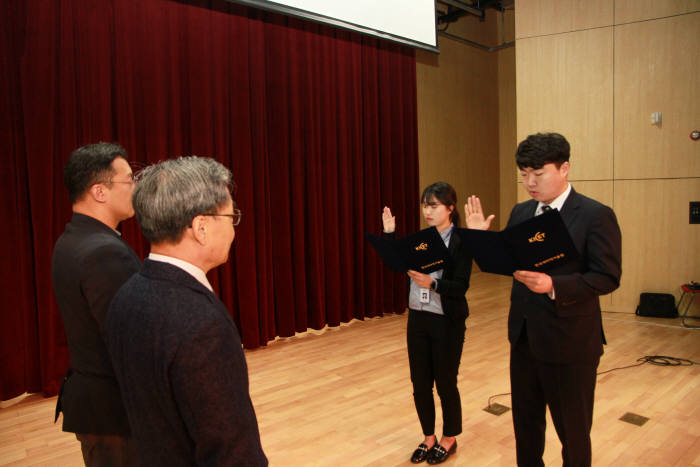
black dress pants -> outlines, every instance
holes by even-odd
[[[435,408],[433,394],[433,385],[435,384],[441,403],[443,415],[443,436],[456,436],[462,432],[461,398],[457,387],[457,379],[465,333],[465,324],[457,325],[445,316],[423,311],[409,310],[407,330],[407,344],[414,401],[424,435],[428,436],[435,433]]]
[[[76,438],[80,441],[84,462],[87,467],[130,467],[139,465],[139,457],[137,452],[136,443],[133,436],[106,435],[86,434],[76,434]]]
[[[529,346],[526,332],[524,331],[518,340],[511,348],[510,366],[514,432],[515,432],[517,461],[519,466],[544,466],[542,458],[545,443],[546,406],[549,406],[553,422],[562,446],[563,467],[591,466],[591,448],[590,433],[592,422],[596,375],[599,359],[593,363],[567,364],[556,364],[539,361],[533,356]]]

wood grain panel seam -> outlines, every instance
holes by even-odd
[[[586,179],[570,178],[567,180],[571,183],[578,182],[612,182],[617,181],[613,178],[597,179]]]
[[[612,55],[612,104],[611,102],[612,109],[611,136],[612,138],[610,142],[612,146],[611,151],[612,161],[612,175],[613,187],[611,197],[611,205],[613,209],[616,207],[615,198],[615,188],[614,184],[615,180],[616,154],[615,150],[616,132],[615,122],[616,120],[616,111],[615,104],[616,100],[615,91],[616,73],[615,62],[616,64],[615,29],[613,25]],[[616,16],[615,7],[617,2],[613,2],[613,23]]]
[[[656,21],[665,19],[678,17],[696,14],[700,13],[700,10],[690,12],[682,13],[654,18],[624,22],[620,23],[614,23],[614,26],[621,26],[631,24],[642,23]]]
[[[515,41],[526,39],[530,39],[544,37],[555,36],[574,33],[578,32],[589,31],[600,29],[606,29],[615,26],[615,24],[610,24],[606,25],[588,28],[576,29],[568,31],[563,31],[555,33],[551,33],[538,35],[527,36],[521,37],[517,37]]]
[[[602,179],[585,179],[569,178],[568,181],[573,184],[575,182],[613,182],[621,180],[619,179],[608,178]],[[518,180],[517,182],[518,184],[522,184],[522,180]],[[690,178],[698,178],[696,177],[687,177]]]
[[[666,180],[687,180],[700,179],[700,177],[694,176],[690,176],[686,177],[657,177],[635,178],[616,178],[611,181],[643,181]],[[582,181],[589,181],[587,180],[579,180]],[[592,181],[597,181],[595,180],[589,180]]]

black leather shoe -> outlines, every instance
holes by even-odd
[[[426,444],[421,443],[418,447],[413,453],[410,460],[413,463],[421,463],[425,461],[428,457],[437,443],[436,441],[432,448],[428,448]]]
[[[427,458],[427,462],[432,465],[441,463],[445,461],[450,455],[456,451],[457,445],[456,439],[455,441],[448,451],[442,446],[438,444],[434,446]]]

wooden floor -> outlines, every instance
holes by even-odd
[[[264,449],[272,466],[411,466],[407,459],[422,437],[412,401],[405,344],[406,314],[350,323],[337,328],[274,341],[265,348],[247,352],[252,398],[258,417]],[[639,367],[619,370],[599,376],[592,434],[594,465],[700,466],[700,366],[664,367],[646,364]],[[458,438],[459,449],[446,465],[471,466],[515,466],[514,440],[510,411],[498,417],[483,411],[490,395],[509,392],[506,326],[509,285],[508,278],[475,273],[468,296],[471,309],[459,380],[463,410],[463,432]],[[33,395],[0,410],[0,465],[29,465],[68,466],[82,464],[79,445],[72,434],[60,432],[60,424],[52,424],[55,399]],[[665,355],[700,361],[700,331],[681,328],[678,320],[639,318],[629,314],[604,313],[604,324],[609,343],[600,364],[599,371],[633,364],[644,355]],[[545,457],[546,465],[561,465],[560,445],[549,419]],[[642,427],[619,420],[627,411],[650,418]],[[499,396],[494,401],[510,407],[510,396]]]

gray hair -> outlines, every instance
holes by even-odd
[[[215,213],[219,207],[231,199],[232,177],[230,170],[211,158],[192,156],[163,161],[145,168],[138,175],[132,201],[138,223],[144,236],[152,243],[171,242],[178,242],[186,229],[197,215]]]

